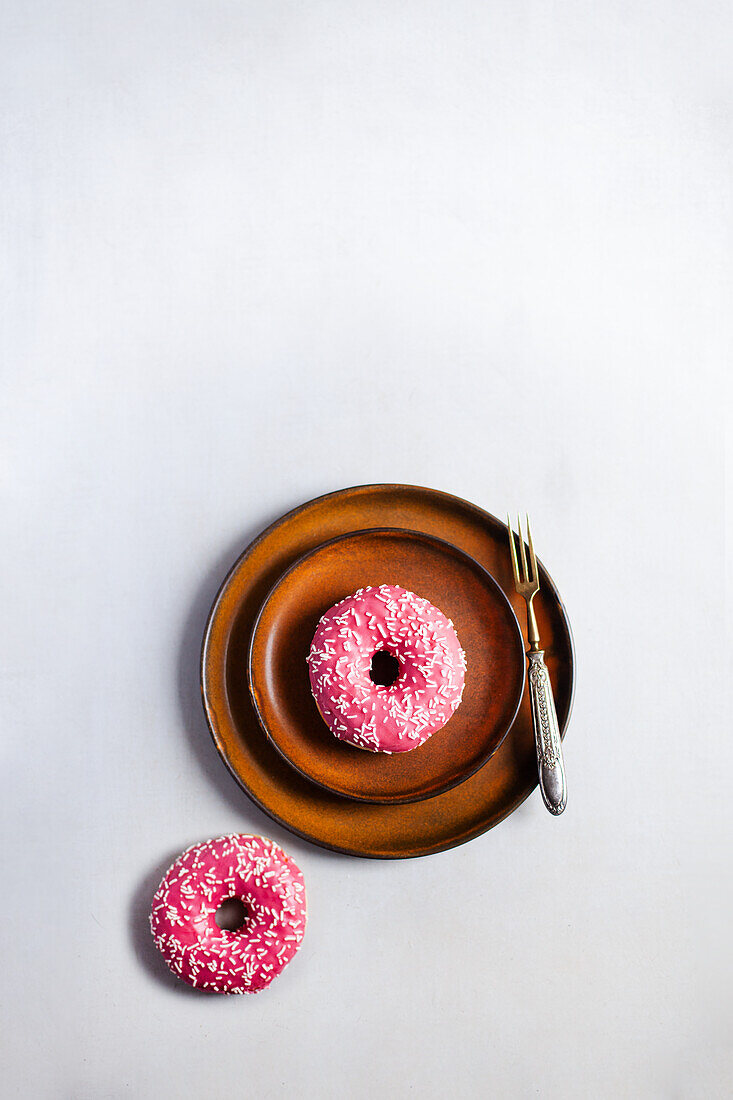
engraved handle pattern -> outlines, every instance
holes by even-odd
[[[559,729],[550,679],[542,650],[529,651],[529,689],[537,755],[540,786],[546,807],[552,813],[559,816],[565,808],[567,797],[566,782]]]

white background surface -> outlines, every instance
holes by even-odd
[[[730,347],[731,7],[717,3],[455,3],[5,2],[0,19],[3,150],[2,496],[3,986],[3,1095],[70,1098],[165,1097],[721,1097],[729,1093],[731,1008],[728,867],[730,767],[722,609],[724,358]],[[323,491],[366,481],[407,481],[457,492],[496,512],[526,506],[534,516],[537,545],[563,593],[575,630],[580,678],[566,749],[570,802],[563,819],[547,816],[537,793],[498,829],[451,853],[398,864],[328,855],[275,827],[239,792],[210,745],[197,697],[197,656],[205,615],[224,571],[252,536],[283,511]],[[170,979],[147,938],[148,902],[165,866],[187,844],[229,830],[269,833],[298,860],[308,880],[311,923],[300,955],[267,993],[249,999],[201,996]]]

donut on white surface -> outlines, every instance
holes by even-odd
[[[306,893],[302,872],[283,850],[267,838],[231,833],[190,847],[170,866],[153,898],[150,921],[154,941],[172,972],[193,987],[229,994],[256,993],[268,986],[293,958],[303,939],[306,922]],[[235,932],[220,928],[215,917],[224,900],[238,898],[245,908],[245,921]]]

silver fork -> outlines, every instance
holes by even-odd
[[[559,815],[565,809],[567,798],[566,780],[559,729],[551,684],[540,643],[538,628],[532,602],[540,587],[538,571],[528,517],[526,517],[530,565],[529,569],[519,516],[517,524],[522,569],[521,576],[511,521],[507,514],[507,524],[516,592],[525,599],[527,607],[527,624],[530,697],[538,765],[539,783],[545,805],[552,814]]]

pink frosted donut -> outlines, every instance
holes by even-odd
[[[461,702],[465,676],[465,656],[451,621],[430,602],[399,586],[383,585],[361,589],[329,609],[319,621],[307,659],[312,693],[322,717],[336,737],[365,750],[389,753],[407,752],[422,744],[446,723]],[[388,654],[387,660],[393,659],[395,679],[388,685],[373,682],[372,675],[374,654]]]
[[[302,943],[306,922],[306,899],[303,875],[295,863],[271,840],[251,835],[228,834],[190,847],[170,866],[153,898],[150,921],[154,941],[172,972],[194,987],[230,994],[256,993],[265,988],[289,963]],[[236,932],[220,929],[214,916],[224,900],[238,897],[245,905],[246,921]]]

